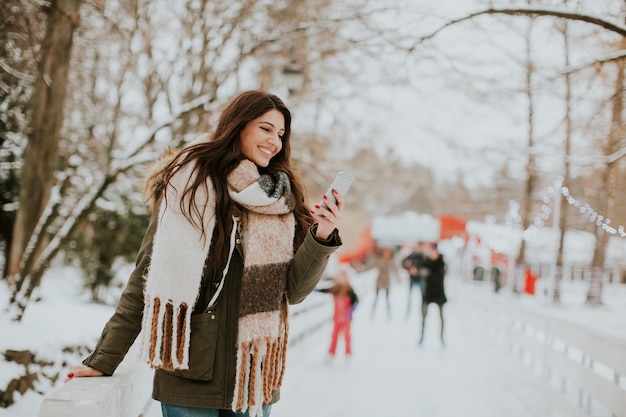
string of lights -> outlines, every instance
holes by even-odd
[[[622,237],[626,237],[626,231],[624,225],[612,226],[611,219],[594,210],[590,205],[579,200],[570,194],[568,187],[564,186],[562,177],[558,177],[548,189],[539,213],[535,216],[533,224],[528,228],[539,228],[544,227],[546,220],[551,216],[555,203],[556,198],[562,195],[568,204],[575,207],[593,223],[608,233]],[[521,217],[518,211],[520,206],[512,200],[509,204],[509,211],[505,217],[508,224],[521,224]]]

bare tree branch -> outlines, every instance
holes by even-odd
[[[580,165],[605,165],[614,163],[626,155],[626,147],[622,147],[624,148],[619,149],[611,154],[607,155],[589,156],[579,157],[577,158],[570,155],[567,159],[571,164]]]
[[[606,63],[618,61],[626,58],[626,50],[620,50],[615,52],[604,57],[588,61],[584,63],[574,66],[569,67],[564,69],[559,75],[564,75],[571,74],[589,67],[597,65],[601,65]]]
[[[169,126],[187,114],[195,110],[199,109],[212,102],[217,98],[212,94],[206,94],[195,99],[184,105],[177,113],[170,116],[169,118],[162,122],[158,123],[151,128],[149,133],[144,140],[141,141],[140,145],[133,150],[129,154],[125,159],[129,159],[135,157],[142,150],[154,141],[157,133],[162,129]]]
[[[438,33],[447,28],[462,22],[467,21],[480,16],[500,14],[509,15],[521,15],[537,17],[538,16],[548,16],[590,23],[620,35],[626,37],[626,26],[620,24],[614,23],[600,17],[563,10],[547,8],[527,7],[517,7],[513,8],[490,8],[472,13],[462,17],[449,21],[434,31],[427,35],[420,37],[416,43],[408,50],[411,52],[422,43],[435,37]]]

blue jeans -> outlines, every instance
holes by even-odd
[[[409,290],[407,310],[407,317],[410,312],[411,308],[412,295],[413,291],[413,287],[416,286],[419,288],[420,292],[420,300],[422,300],[424,296],[426,283],[426,279],[422,277],[423,278],[416,279],[411,277],[409,281]]]
[[[250,417],[249,413],[234,412],[231,410],[223,410],[211,408],[187,407],[161,403],[162,413],[163,417]],[[262,407],[264,417],[270,417],[271,405]]]

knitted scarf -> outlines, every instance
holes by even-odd
[[[260,175],[255,164],[245,159],[227,177],[230,197],[245,209],[242,217],[244,260],[238,327],[236,377],[232,407],[233,411],[249,411],[251,416],[262,416],[262,405],[271,402],[272,390],[281,387],[286,357],[288,322],[287,301],[285,291],[287,269],[292,258],[295,221],[292,211],[295,205],[287,175],[282,172],[269,175]],[[203,214],[206,240],[202,238],[200,230],[189,222],[180,211],[180,199],[194,168],[189,164],[175,173],[165,191],[166,195],[159,209],[159,223],[154,237],[151,263],[145,280],[143,326],[144,331],[143,356],[152,367],[169,370],[188,369],[191,311],[198,297],[204,264],[210,249],[210,240],[215,224],[215,193],[211,180],[207,180],[206,187],[197,188],[194,202]]]

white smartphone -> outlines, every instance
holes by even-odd
[[[337,190],[344,197],[351,185],[354,179],[354,177],[349,173],[340,170],[324,195],[330,200],[336,203],[335,195],[332,192],[333,189]],[[318,204],[323,207],[328,208],[325,202],[323,197]]]

